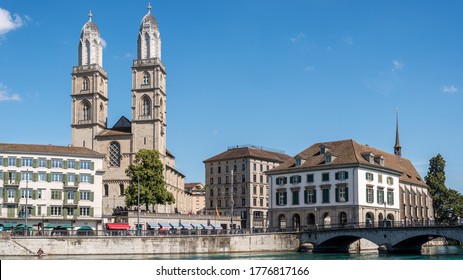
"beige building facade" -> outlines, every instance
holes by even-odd
[[[253,146],[244,146],[240,147],[232,147],[227,150],[204,161],[206,182],[205,189],[206,196],[205,200],[206,206],[206,213],[213,215],[217,211],[219,216],[226,215],[239,217],[241,221],[239,224],[233,223],[242,229],[262,229],[268,227],[268,213],[269,199],[268,178],[265,172],[273,169],[291,157],[281,152],[276,152]]]
[[[93,21],[92,13],[89,14],[89,21],[82,27],[78,51],[78,65],[73,67],[72,78],[72,125],[72,145],[76,147],[86,147],[105,155],[103,167],[105,174],[103,180],[103,201],[105,214],[111,214],[115,208],[125,208],[125,190],[129,186],[130,180],[125,173],[126,168],[133,162],[135,154],[142,149],[154,149],[159,151],[164,167],[164,176],[167,189],[174,195],[176,202],[172,205],[157,205],[155,211],[163,213],[186,213],[191,211],[191,194],[185,191],[184,184],[184,175],[175,169],[175,157],[166,149],[166,71],[161,59],[161,39],[158,25],[155,18],[151,13],[150,5],[147,14],[143,17],[138,31],[137,56],[132,65],[132,83],[131,100],[132,115],[130,120],[124,116],[120,118],[114,126],[109,127],[107,123],[108,115],[108,80],[106,71],[103,67],[103,51],[99,29]]]

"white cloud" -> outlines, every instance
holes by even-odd
[[[348,36],[349,37],[344,38],[344,42],[348,45],[353,45],[354,43],[354,41],[352,37]]]
[[[106,48],[107,44],[107,43],[104,39],[100,37],[100,38],[102,45],[103,48]]]
[[[442,92],[447,93],[454,93],[458,92],[458,90],[455,86],[451,85],[452,86],[445,86],[442,88]]]
[[[0,36],[4,35],[7,33],[20,27],[23,25],[23,21],[20,16],[16,14],[12,17],[9,11],[2,8],[0,8]]]
[[[6,86],[0,83],[0,102],[5,101],[20,101],[20,96],[17,94],[11,94]]]
[[[300,40],[306,37],[306,35],[302,32],[300,32],[300,33],[296,35],[297,36],[291,38],[291,42],[295,43]]]
[[[393,72],[399,70],[401,70],[404,66],[405,65],[401,62],[397,60],[393,60],[392,65],[393,63],[393,68],[392,70]]]
[[[310,72],[315,70],[316,68],[313,66],[308,66],[304,68],[304,70]]]

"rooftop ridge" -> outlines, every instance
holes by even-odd
[[[242,148],[253,148],[261,150],[264,150],[277,153],[285,154],[285,151],[272,148],[271,148],[260,146],[255,145],[251,144],[246,144],[242,145],[238,145],[230,146],[226,149],[229,150],[230,150]]]

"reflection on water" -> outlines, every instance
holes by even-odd
[[[68,256],[46,256],[39,258],[45,260],[136,260],[226,260],[230,259],[235,260],[246,260],[250,259],[259,260],[463,260],[463,246],[434,246],[432,247],[427,247],[425,251],[420,255],[398,255],[380,254],[376,252],[354,253],[350,254],[346,253],[308,253],[286,252],[262,252],[250,254],[251,253],[234,253],[212,254],[175,254],[153,255],[102,255],[90,256],[86,255]],[[6,257],[2,256],[0,259],[5,260],[19,260],[32,259],[37,260],[37,256],[22,256]]]

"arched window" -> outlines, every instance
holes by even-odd
[[[86,77],[83,78],[82,86],[82,90],[89,90],[89,79]]]
[[[112,167],[120,167],[120,159],[121,155],[120,150],[120,144],[117,142],[111,142],[110,146],[109,147],[109,166]]]
[[[286,229],[286,218],[282,213],[278,218],[279,229]]]
[[[145,96],[142,100],[142,115],[147,116],[147,115],[151,115],[151,101],[149,97]]]
[[[86,121],[91,120],[91,106],[89,102],[87,101],[83,101],[82,104],[82,113],[81,120],[82,120]]]
[[[90,55],[91,49],[90,42],[87,40],[86,39],[85,46],[85,62],[87,62],[83,65],[90,65]]]
[[[105,184],[104,187],[104,195],[105,197],[109,196],[109,188],[108,184]]]
[[[124,196],[125,194],[124,184],[120,184],[119,188],[120,186],[120,196]]]
[[[145,35],[145,45],[146,51],[145,55],[146,54],[145,58],[147,59],[150,58],[150,38],[147,32]]]
[[[343,226],[347,224],[347,214],[345,212],[341,212],[339,215],[339,224]]]
[[[150,82],[150,76],[148,72],[144,72],[143,77],[143,85],[148,85]]]

